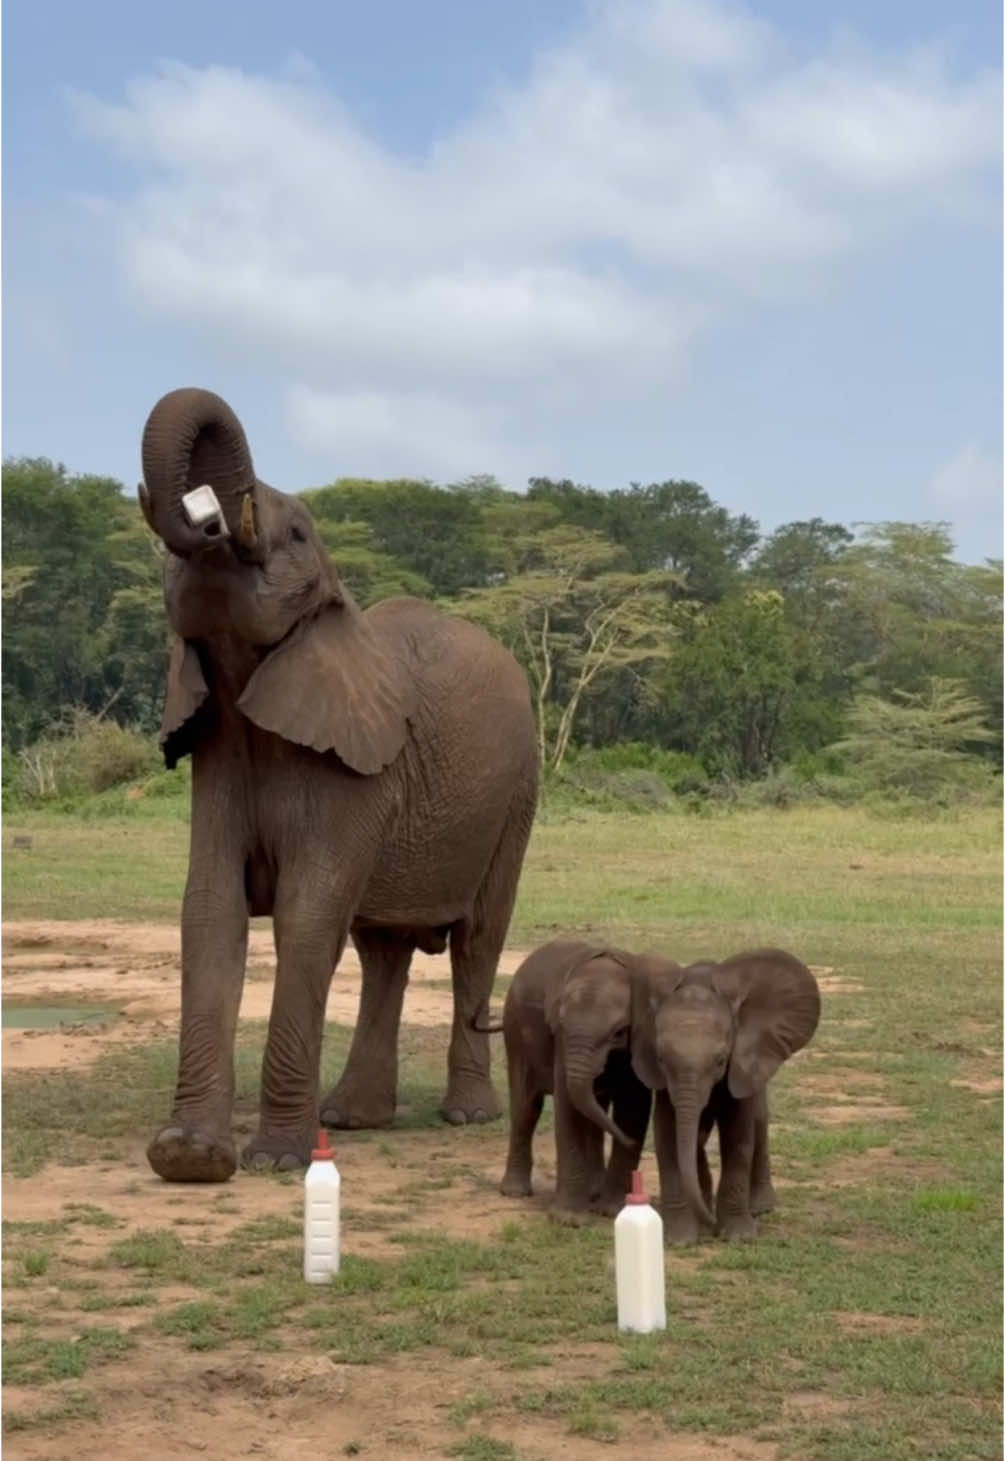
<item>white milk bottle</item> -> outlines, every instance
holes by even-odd
[[[340,1268],[340,1175],[335,1165],[335,1154],[330,1145],[327,1131],[322,1128],[319,1133],[318,1146],[312,1153],[312,1160],[304,1178],[304,1278],[309,1283],[326,1283]]]
[[[666,1329],[663,1227],[660,1215],[650,1204],[644,1191],[641,1171],[635,1170],[632,1175],[632,1188],[614,1224],[618,1330],[640,1333]]]

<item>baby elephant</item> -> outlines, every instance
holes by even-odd
[[[517,970],[505,1000],[502,1023],[507,1057],[510,1094],[510,1142],[501,1192],[512,1197],[531,1194],[532,1140],[546,1094],[553,1095],[557,1165],[556,1208],[579,1213],[590,1207],[612,1214],[619,1211],[640,1156],[648,1125],[652,1096],[631,1066],[631,1016],[634,984],[676,967],[660,960],[571,941],[552,941],[532,953]],[[614,1138],[606,1172],[604,1165],[604,1131]]]
[[[755,1213],[769,1210],[773,1202],[768,1161],[766,1086],[781,1064],[812,1039],[820,1016],[820,992],[812,972],[794,956],[776,948],[739,954],[723,962],[665,967],[637,986],[633,1017],[632,1064],[648,1089],[655,1091],[654,1132],[666,1236],[672,1241],[695,1242],[704,1226],[732,1239],[756,1235]],[[721,1166],[715,1216],[711,1211],[711,1186],[703,1148],[712,1125],[718,1126]]]

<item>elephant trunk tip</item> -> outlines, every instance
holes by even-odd
[[[489,1023],[481,1024],[477,1022],[473,1022],[471,1028],[477,1033],[490,1034],[494,1034],[502,1032],[504,1027],[503,1022],[500,1018],[498,1021],[490,1021]]]

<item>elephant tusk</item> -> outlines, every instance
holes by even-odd
[[[240,521],[238,533],[238,541],[240,545],[249,549],[257,546],[257,538],[254,503],[250,493],[246,493],[242,501]]]

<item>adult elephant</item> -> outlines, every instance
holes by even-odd
[[[169,1181],[222,1181],[236,1169],[231,1132],[234,1039],[245,964],[249,915],[272,915],[278,966],[262,1072],[259,1129],[242,1154],[246,1165],[286,1169],[306,1164],[319,1121],[346,1128],[389,1125],[396,1103],[398,1026],[412,952],[450,950],[455,1008],[442,1113],[454,1125],[498,1116],[485,1027],[491,988],[537,803],[538,756],[527,682],[513,657],[481,630],[413,598],[392,598],[362,612],[347,593],[303,503],[257,480],[242,425],[223,399],[205,390],[181,389],[162,397],[148,418],[143,436],[140,500],[147,521],[165,545],[165,602],[175,637],[160,738],[168,767],[192,753],[191,858],[182,912],[182,1012],[179,1073],[172,1117],[147,1148],[151,1167]],[[358,1022],[342,1078],[319,1105],[319,1060],[328,987],[349,934],[361,956],[362,990]],[[193,526],[184,498],[204,483],[213,488],[223,513]]]

